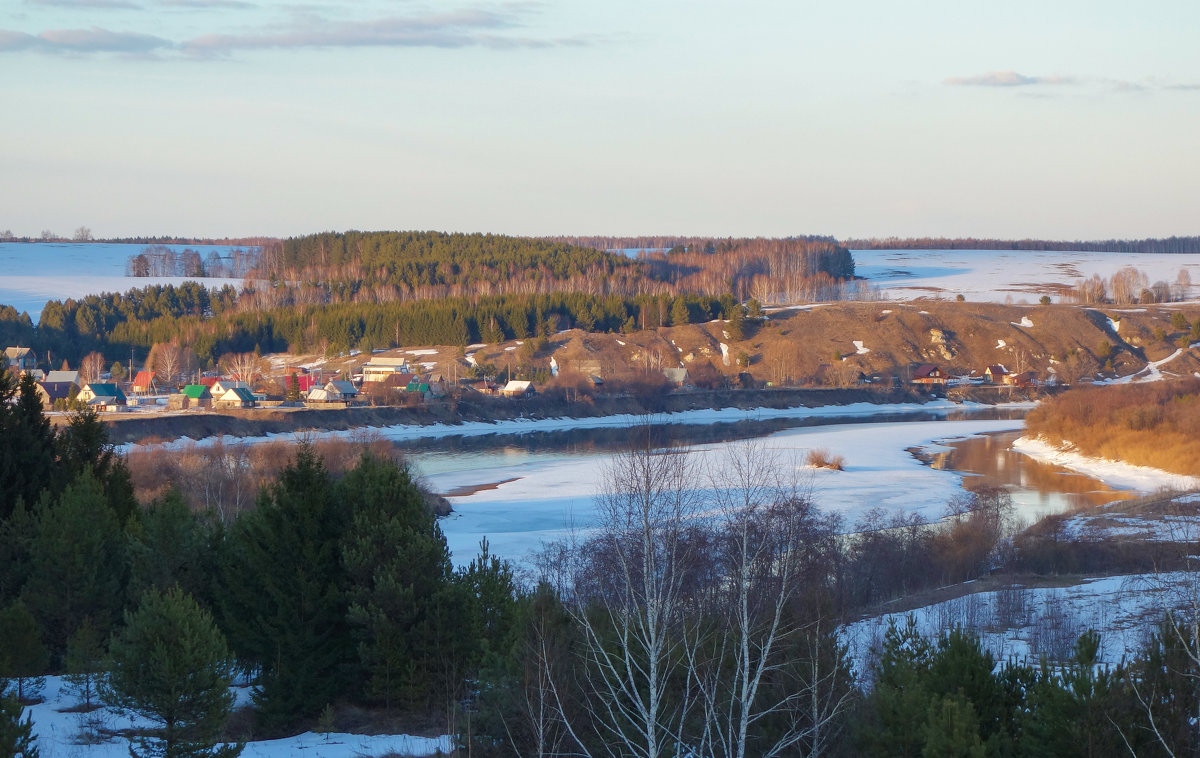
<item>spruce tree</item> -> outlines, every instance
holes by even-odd
[[[24,703],[36,697],[44,685],[49,659],[48,651],[42,641],[36,621],[23,602],[19,600],[0,612],[0,676],[16,679],[16,694],[18,701]]]
[[[85,617],[90,617],[102,635],[107,635],[123,609],[126,568],[123,536],[115,515],[107,503],[100,483],[86,471],[54,501],[44,498],[37,508],[31,549],[30,572],[21,595],[42,629],[52,654],[52,663],[60,662],[68,639]]]
[[[36,384],[31,375],[25,374],[18,382],[9,370],[0,370],[0,521],[7,519],[19,499],[27,503],[37,502],[43,489],[58,481],[53,430],[43,411]]]
[[[354,505],[354,514],[341,548],[348,577],[349,619],[358,643],[358,654],[366,678],[365,695],[389,708],[398,702],[409,706],[431,704],[430,698],[438,688],[451,684],[463,656],[451,646],[462,641],[466,614],[466,596],[453,585],[450,557],[444,538],[422,494],[407,469],[366,455],[339,485],[340,498]]]
[[[224,639],[208,612],[176,587],[164,593],[152,588],[144,594],[136,610],[126,614],[124,627],[111,643],[111,672],[101,691],[106,702],[119,709],[133,712],[155,723],[158,728],[152,734],[131,738],[130,753],[135,758],[233,758],[241,752],[243,744],[216,745],[235,700],[229,690],[234,674],[234,660]]]
[[[177,488],[172,487],[163,497],[153,502],[129,528],[129,557],[131,569],[129,595],[136,598],[152,586],[162,591],[177,585],[207,608],[211,606],[212,578],[216,568],[216,551],[213,537],[218,527],[214,519],[193,513]]]
[[[344,507],[335,499],[330,476],[311,446],[300,445],[295,462],[283,471],[275,484],[261,493],[255,510],[240,516],[231,528],[222,553],[218,596],[223,626],[239,659],[262,670],[255,701],[264,725],[270,730],[284,727],[317,713],[343,691],[345,667],[354,654],[346,623],[343,572],[338,548],[347,523]]]

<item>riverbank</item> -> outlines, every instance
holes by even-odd
[[[922,390],[859,388],[837,389],[780,389],[688,391],[641,398],[625,395],[599,396],[587,402],[566,402],[558,398],[540,397],[523,400],[499,398],[447,399],[410,407],[357,407],[325,410],[299,407],[208,412],[188,411],[139,414],[114,414],[103,417],[112,441],[117,445],[167,442],[184,438],[195,440],[221,436],[243,438],[314,432],[344,432],[366,428],[412,427],[414,437],[503,433],[494,426],[504,420],[536,425],[536,431],[553,431],[545,422],[564,419],[585,421],[584,426],[627,426],[638,417],[663,416],[676,423],[714,423],[740,419],[703,416],[703,411],[756,411],[755,418],[767,418],[779,413],[789,416],[820,408],[851,415],[898,406],[909,412],[918,407],[943,412],[972,404],[995,405],[995,393],[967,393],[955,397],[956,402],[933,398]],[[699,415],[695,421],[678,421],[670,417],[680,415]],[[603,419],[617,419],[612,423],[595,423]]]

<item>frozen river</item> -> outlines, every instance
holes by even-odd
[[[546,543],[570,537],[572,531],[584,532],[594,524],[593,497],[605,489],[605,469],[612,452],[532,452],[516,447],[466,453],[417,453],[410,459],[434,491],[447,493],[456,513],[440,522],[457,564],[465,563],[476,553],[479,541],[486,536],[494,553],[519,562]],[[949,500],[962,493],[964,476],[989,476],[987,472],[964,473],[929,465],[909,451],[920,447],[936,454],[950,449],[934,443],[1021,429],[1021,419],[970,419],[824,425],[780,430],[755,440],[765,453],[776,457],[782,467],[810,483],[812,496],[818,507],[841,516],[848,531],[872,509],[879,508],[888,513],[917,512],[932,521],[941,517]],[[1024,456],[1015,456],[1030,475],[994,480],[1013,491],[1018,515],[1027,522],[1067,507],[1079,491],[1107,489],[1097,480],[1040,469],[1046,465]],[[689,445],[683,449],[699,471],[718,465],[740,441]],[[846,459],[843,472],[808,468],[803,464],[809,449],[823,448]],[[697,489],[704,490],[703,477],[697,475]]]

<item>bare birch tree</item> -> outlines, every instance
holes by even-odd
[[[552,681],[558,710],[570,735],[586,756],[601,750],[607,755],[652,758],[679,755],[684,728],[695,704],[683,651],[688,629],[685,586],[695,549],[688,532],[699,512],[693,468],[684,452],[652,449],[649,444],[616,457],[604,471],[605,491],[596,498],[599,526],[596,535],[568,557],[570,592],[564,604],[584,638],[582,662],[587,671],[586,697],[593,715],[586,726],[565,715],[563,681]]]
[[[709,471],[708,478],[717,515],[715,525],[719,581],[716,601],[704,615],[713,621],[696,646],[688,648],[688,666],[697,682],[703,716],[697,753],[725,758],[769,757],[784,754],[822,755],[839,731],[836,726],[850,699],[851,678],[821,619],[823,609],[808,594],[828,568],[834,548],[834,524],[815,511],[805,482],[797,476],[797,462],[786,462],[760,443],[746,442],[732,446],[727,457]]]
[[[105,367],[105,360],[103,355],[97,352],[93,352],[88,354],[82,359],[79,370],[81,380],[86,384],[90,384],[98,382]]]

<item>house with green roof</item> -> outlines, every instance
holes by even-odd
[[[212,404],[212,396],[208,386],[201,384],[190,384],[184,386],[178,393],[170,395],[168,399],[168,404],[171,409],[180,410],[198,408],[210,408]]]

